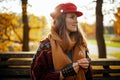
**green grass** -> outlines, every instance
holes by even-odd
[[[114,42],[107,40],[105,41],[106,45],[106,46],[113,47],[115,47],[120,48],[120,42]],[[109,56],[119,59],[120,59],[120,52],[115,53],[117,52],[113,53],[110,53],[106,55]],[[96,40],[92,39],[87,41],[89,42],[87,43],[95,44],[96,45],[97,44]],[[90,58],[96,58],[94,59],[98,58],[98,55],[91,55],[93,54],[89,55],[92,57]]]
[[[86,41],[88,41],[88,43],[97,44],[96,40],[90,39]]]
[[[107,53],[107,57],[113,57],[117,59],[120,59],[120,53],[109,53],[108,55]],[[98,59],[98,55],[93,54],[95,55],[91,54],[89,55],[91,59]]]
[[[112,56],[120,59],[120,53],[111,53],[107,55]]]
[[[119,47],[120,49],[120,42],[115,42],[109,41],[105,41],[106,45],[106,46],[115,47]],[[88,43],[95,44],[97,44],[96,40],[91,39],[93,40],[88,40]]]
[[[105,42],[107,46],[118,47],[120,48],[120,42],[109,42],[107,41]]]

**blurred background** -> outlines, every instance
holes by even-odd
[[[68,2],[73,2],[77,6],[79,10],[83,12],[83,16],[78,18],[79,26],[83,31],[88,43],[89,53],[92,58],[111,58],[120,59],[120,0],[103,0],[103,2],[101,2],[102,0],[54,0],[39,0],[41,1],[35,0],[0,0],[0,52],[20,52],[24,51],[31,52],[36,52],[37,49],[39,45],[40,40],[45,39],[50,32],[50,31],[52,20],[49,14],[53,11],[54,11],[55,6],[59,4],[59,3]]]

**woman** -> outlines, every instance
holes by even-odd
[[[51,13],[51,17],[52,17],[54,21],[52,26],[50,35],[45,40],[41,41],[40,47],[38,48],[37,52],[34,57],[31,66],[31,72],[32,80],[92,80],[92,76],[90,72],[91,71],[89,63],[89,58],[87,54],[88,51],[87,46],[82,34],[81,33],[78,28],[78,24],[77,17],[82,16],[82,12],[78,11],[77,12],[77,7],[72,3],[62,3],[64,4],[60,4],[55,8],[55,12]]]

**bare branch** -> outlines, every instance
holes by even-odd
[[[18,38],[22,43],[22,40],[18,33],[16,32],[13,24],[11,24],[12,26],[12,28],[15,34],[16,34]]]

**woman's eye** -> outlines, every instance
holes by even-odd
[[[69,17],[73,19],[74,19],[74,16]]]

